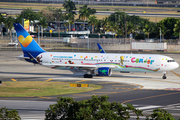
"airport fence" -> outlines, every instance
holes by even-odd
[[[46,37],[42,38],[39,38],[39,41],[38,38],[34,38],[37,43],[40,43],[40,46],[44,49],[48,51],[83,51],[90,51],[88,52],[95,51],[99,52],[97,45],[97,43],[99,43],[103,46],[113,46],[121,44],[128,44],[130,43],[129,40],[127,40],[120,38],[109,38],[105,39],[101,38],[92,38],[80,39],[77,37],[71,38],[71,39],[69,42],[67,39],[63,39],[63,37]],[[21,49],[20,45],[10,44],[11,43],[16,43],[15,41],[17,40],[13,39],[15,40],[10,40],[10,37],[5,36],[2,38],[0,38],[0,50],[21,50]],[[111,49],[108,49],[108,50],[112,50]],[[116,49],[112,49],[113,50],[115,50]]]
[[[150,50],[141,51],[138,49],[132,49],[132,44],[130,43],[135,41],[133,40],[132,40],[121,38],[98,38],[80,39],[77,37],[71,38],[70,42],[62,37],[45,37],[43,38],[39,38],[39,41],[38,38],[34,38],[37,43],[41,42],[40,43],[40,45],[44,50],[49,51],[54,51],[73,52],[99,52],[99,50],[97,44],[98,43],[100,43],[103,48],[106,52],[134,52],[138,51],[142,52],[153,51],[152,49]],[[20,45],[10,44],[8,43],[14,43],[16,39],[10,40],[10,37],[5,36],[3,37],[4,38],[0,37],[0,50],[21,50],[21,49]],[[173,41],[167,43],[167,51],[180,51],[180,45],[176,42],[171,42]],[[146,42],[142,41],[140,42],[144,43]]]

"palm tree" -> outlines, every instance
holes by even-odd
[[[75,3],[73,1],[69,0],[68,1],[64,1],[63,7],[66,9],[66,13],[70,13],[75,11],[73,10],[76,10]]]
[[[10,31],[10,38],[12,42],[12,30],[11,32],[13,25],[13,24],[15,20],[13,17],[10,16],[6,18],[4,22],[6,29],[7,27]]]
[[[22,16],[20,15],[16,15],[15,22],[15,23],[19,23],[22,24]]]
[[[89,24],[92,25],[92,33],[94,33],[94,27],[97,22],[97,18],[94,14],[93,16],[90,16],[89,19]]]
[[[67,21],[68,19],[69,23],[69,30],[71,30],[71,25],[74,21],[74,17],[76,14],[77,13],[73,10],[77,10],[76,9],[75,5],[73,1],[67,0],[69,1],[65,1],[65,4],[64,2],[63,6],[66,10],[65,16],[66,15],[65,17]]]
[[[71,24],[75,23],[74,22],[74,14],[72,13],[68,13],[70,14],[66,14],[65,19],[68,20],[69,24],[69,30],[67,31],[71,31]]]
[[[127,21],[127,34],[129,34],[129,35],[133,33],[138,33],[138,26],[133,24],[133,23],[129,21],[128,23]],[[130,42],[131,42],[131,41],[130,40]]]
[[[103,19],[101,25],[102,25],[103,31],[105,31],[107,23],[108,23],[108,18],[106,17],[104,18]]]
[[[1,28],[1,33],[3,39],[3,30],[2,23],[4,22],[4,18],[1,14],[0,16],[0,20]]]
[[[64,20],[64,14],[63,14],[61,9],[55,9],[53,13],[53,15],[56,19],[58,21]]]
[[[164,35],[170,30],[168,29],[167,28],[163,23],[160,23],[156,26],[159,26],[161,30],[162,35],[162,39],[164,39]]]
[[[40,15],[36,15],[38,14],[31,9],[33,8],[26,8],[28,9],[23,9],[23,11],[21,13],[22,18],[29,20],[31,22],[32,20],[34,24],[34,20],[36,20],[39,16]]]
[[[41,29],[42,35],[41,35],[43,39],[43,28],[47,27],[48,23],[46,22],[46,18],[45,17],[41,17],[39,20],[38,26],[39,24],[41,27]]]
[[[174,29],[173,29],[175,33],[173,34],[178,35],[179,35],[179,41],[180,39],[180,20],[179,18],[174,26]]]
[[[67,30],[67,25],[70,23],[66,22],[64,23],[63,24],[65,29],[65,33]]]
[[[146,23],[144,27],[143,31],[147,36],[148,34],[148,39],[149,41],[149,36],[150,32],[152,32],[154,28],[152,23],[148,23],[150,24]]]
[[[96,10],[95,9],[87,8],[87,5],[83,5],[83,7],[80,7],[79,14],[79,19],[82,19],[84,21],[84,25],[83,28],[85,28],[85,22],[88,17],[89,19],[89,16],[95,14],[96,12]]]

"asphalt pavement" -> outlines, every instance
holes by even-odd
[[[109,102],[116,101],[122,103],[130,103],[137,108],[144,111],[144,115],[152,113],[152,110],[156,108],[162,108],[168,110],[176,119],[180,117],[180,84],[180,77],[179,79],[180,72],[180,68],[173,71],[168,72],[166,81],[162,79],[162,73],[125,73],[113,72],[113,75],[110,77],[94,76],[92,79],[84,78],[82,73],[73,74],[69,71],[55,70],[38,65],[35,65],[16,59],[16,56],[21,55],[23,51],[0,51],[0,79],[2,82],[7,81],[12,81],[12,79],[16,79],[18,81],[45,81],[49,79],[53,79],[49,82],[63,81],[80,83],[95,84],[102,85],[103,87],[102,89],[84,93],[80,93],[64,95],[61,96],[68,97],[72,97],[76,100],[80,100],[87,99],[91,97],[91,95],[107,95],[110,97]],[[0,98],[0,107],[6,106],[7,108],[14,109],[18,110],[22,119],[28,120],[33,119],[39,120],[44,119],[44,111],[52,104],[56,103],[58,96],[42,96],[38,97],[34,97],[14,98]],[[179,54],[165,54],[175,59],[180,64],[180,58]],[[136,118],[132,113],[132,119]],[[146,117],[140,117],[143,119]]]

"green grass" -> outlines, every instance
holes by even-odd
[[[146,13],[156,13],[160,14],[158,13],[175,14],[180,14],[180,13],[179,13],[175,10],[178,9],[180,8],[171,7],[173,8],[169,7],[146,7],[132,6],[121,6],[119,7],[122,9],[117,9],[119,6],[112,6],[108,5],[110,6],[96,5],[88,5],[88,7],[96,9],[98,11],[120,11],[124,12],[143,13],[141,12],[146,11]],[[50,4],[34,3],[16,3],[4,2],[0,2],[1,6],[1,8],[22,8],[20,9],[26,8],[24,9],[31,7],[33,9],[37,9],[41,10],[49,6],[55,7],[58,8],[62,8],[60,9],[65,10],[62,5],[63,4]],[[158,17],[158,15],[156,19],[156,17],[145,17],[145,16],[142,18],[147,18],[151,21],[153,22],[157,22],[165,18],[167,17]],[[107,15],[96,15],[98,19],[102,19],[104,18],[109,16]],[[81,8],[82,6],[82,5],[76,5],[77,9],[78,11],[80,6]],[[175,9],[174,11],[166,11],[167,9],[171,10],[172,8]],[[154,11],[155,8],[158,9],[162,9],[159,11]],[[76,15],[75,18],[76,19],[80,16]],[[140,8],[141,10],[137,10]],[[142,9],[143,7],[144,9],[143,11]]]
[[[68,94],[77,93],[86,92],[94,90],[101,89],[102,87],[103,86],[90,84],[89,87],[85,88],[78,87],[74,88],[72,88],[70,87],[70,83],[66,82],[57,82],[35,81],[17,81],[15,82],[3,82],[0,86],[0,97],[26,97],[43,96],[48,96],[59,95]]]

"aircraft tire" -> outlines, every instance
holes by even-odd
[[[163,75],[162,79],[166,79],[167,78],[166,75]]]
[[[84,78],[93,78],[93,75],[91,74],[84,74]]]
[[[90,74],[89,73],[88,78],[93,78],[93,76],[94,75]]]
[[[84,74],[84,78],[88,78],[88,74]]]
[[[166,76],[163,76],[162,79],[166,79]]]

